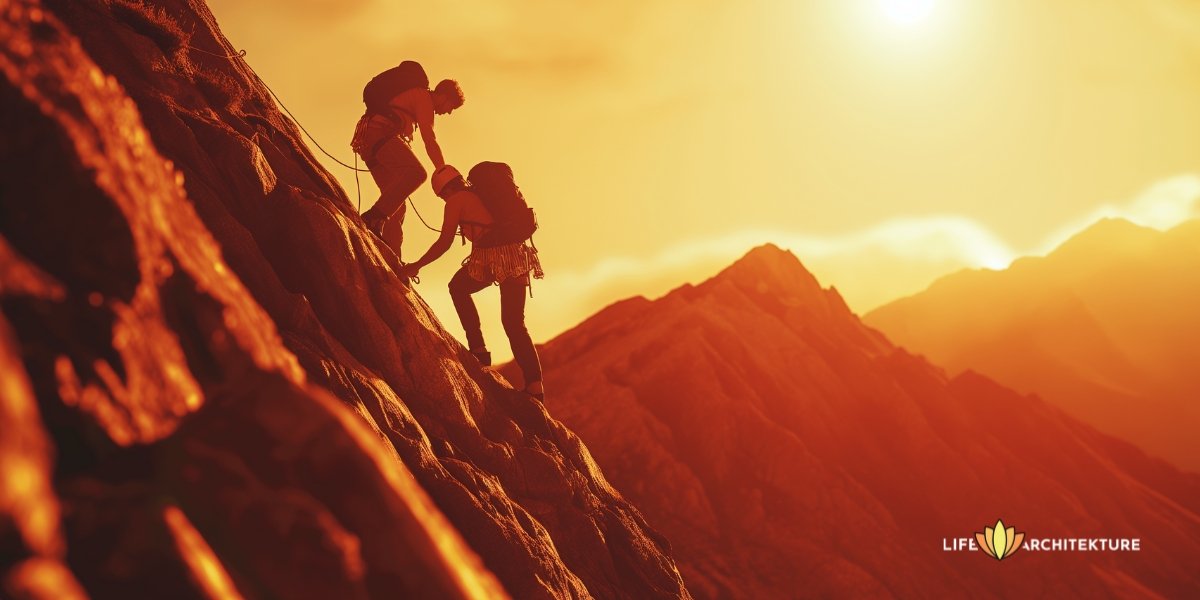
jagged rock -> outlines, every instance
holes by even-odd
[[[344,193],[317,163],[246,63],[234,55],[204,3],[172,0],[151,4],[130,0],[0,1],[0,104],[4,136],[0,142],[0,298],[11,333],[4,342],[5,432],[0,455],[5,494],[0,500],[0,576],[10,594],[52,598],[83,590],[95,597],[214,597],[233,590],[248,597],[488,597],[509,593],[519,598],[688,597],[665,540],[607,482],[584,446],[538,404],[479,367],[395,273],[397,257],[369,236]],[[31,472],[28,486],[11,473]],[[9,439],[9,422],[25,433]]]
[[[686,583],[698,598],[956,597],[1193,597],[1200,586],[1195,564],[1200,554],[1200,478],[1148,457],[1129,444],[1101,434],[1035,398],[1023,397],[971,372],[951,379],[932,365],[897,348],[851,313],[835,290],[823,290],[793,255],[769,246],[757,249],[709,281],[678,289],[657,300],[635,299],[615,304],[541,348],[556,393],[548,401],[552,412],[583,437],[610,478],[672,541]],[[1144,544],[1138,553],[1019,553],[999,564],[979,553],[944,552],[943,538],[968,538],[1000,518],[1026,533],[1026,539],[1057,537],[1137,537]]]

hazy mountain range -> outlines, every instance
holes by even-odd
[[[945,277],[920,294],[893,302],[866,315],[864,321],[886,333],[894,341],[955,373],[971,368],[1021,392],[1032,392],[1102,430],[1130,440],[1147,450],[1192,471],[1200,471],[1200,376],[1200,221],[1190,221],[1164,232],[1112,219],[1103,220],[1072,238],[1045,257],[1023,258],[1001,271],[964,271]]]
[[[545,345],[543,355],[554,387],[547,408],[581,435],[612,480],[669,539],[689,589],[698,597],[756,598],[896,596],[913,597],[1016,596],[1093,597],[1156,593],[1176,598],[1200,587],[1194,559],[1200,552],[1200,478],[1149,457],[1127,442],[1102,434],[1044,401],[1014,392],[974,372],[955,376],[895,346],[852,314],[835,291],[823,289],[793,255],[766,245],[701,285],[686,285],[655,301],[637,297],[615,304]],[[1147,541],[1138,554],[1026,554],[999,566],[980,553],[943,552],[943,538],[970,535],[1001,518],[1031,536],[1140,537]]]

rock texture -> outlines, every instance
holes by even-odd
[[[945,277],[920,294],[891,303],[866,315],[863,319],[905,347],[954,372],[973,369],[1021,392],[1035,393],[1091,425],[1125,439],[1192,472],[1200,472],[1200,447],[1196,434],[1200,427],[1200,378],[1196,378],[1197,344],[1200,330],[1200,219],[1188,222],[1163,232],[1117,219],[1105,219],[1073,237],[1047,256],[1021,259],[1003,271],[964,271]]]
[[[971,372],[949,379],[941,370],[893,345],[851,313],[835,291],[823,289],[793,255],[770,246],[759,248],[703,285],[681,287],[659,300],[636,298],[617,303],[542,348],[554,389],[550,410],[584,438],[611,480],[671,539],[690,591],[703,598],[888,597],[1193,597],[1200,592],[1200,477],[1183,473],[1081,423],[1036,398],[1022,396]],[[968,538],[999,518],[1031,537],[1137,537],[1144,544],[1140,553],[1020,553],[999,563],[977,552],[943,552],[943,539]]]
[[[552,598],[688,597],[666,543],[606,481],[580,440],[532,401],[479,368],[394,273],[397,258],[368,235],[343,192],[317,163],[246,63],[235,54],[202,2],[119,0],[0,1],[0,302],[0,361],[4,394],[0,409],[0,581],[6,596],[26,598],[111,597],[251,597],[255,598],[486,597]]]

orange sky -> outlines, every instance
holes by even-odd
[[[448,160],[464,169],[482,159],[511,163],[544,228],[536,237],[548,278],[536,283],[528,319],[536,340],[547,339],[613,300],[635,293],[655,294],[709,274],[753,245],[770,240],[794,250],[825,284],[835,285],[858,312],[925,287],[933,278],[964,266],[1004,266],[1015,255],[1039,251],[1100,214],[1122,214],[1149,225],[1167,226],[1193,214],[1200,184],[1200,5],[1188,0],[814,0],[808,1],[622,0],[600,3],[459,0],[442,2],[213,0],[210,4],[226,34],[322,143],[349,161],[348,141],[361,110],[361,85],[375,73],[408,57],[423,62],[432,79],[458,78],[468,103],[436,126]],[[422,293],[453,332],[460,333],[443,286],[467,250],[458,248],[423,274]],[[481,299],[494,352],[504,348],[493,290]],[[406,255],[413,258],[433,240],[410,213]],[[888,16],[899,5],[928,3],[928,17],[911,23]],[[424,187],[414,199],[427,218],[438,219],[442,203]],[[353,175],[325,161],[354,197]],[[364,209],[378,194],[367,176],[363,181]]]

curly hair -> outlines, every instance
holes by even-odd
[[[460,86],[456,80],[446,79],[439,82],[434,89],[435,94],[436,93],[445,95],[453,100],[453,104],[452,108],[458,108],[462,106],[465,101],[465,96]]]

